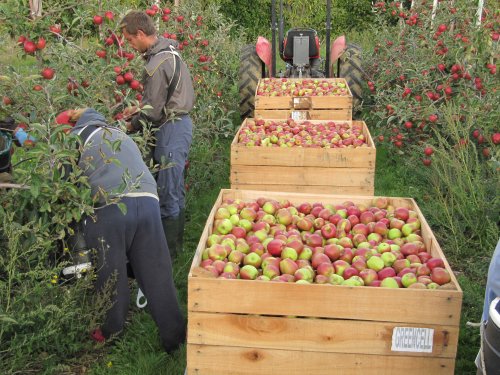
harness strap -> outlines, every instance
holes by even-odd
[[[166,105],[169,102],[174,91],[177,87],[179,83],[180,79],[180,71],[181,59],[179,54],[171,44],[168,49],[163,49],[156,53],[155,56],[160,54],[167,53],[173,55],[174,59],[174,72],[168,87],[167,92]]]

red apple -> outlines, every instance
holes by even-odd
[[[431,257],[426,263],[426,264],[429,268],[431,271],[435,268],[437,267],[444,268],[444,261],[440,258]]]
[[[295,273],[299,268],[298,264],[292,259],[290,258],[286,258],[282,260],[281,260],[279,264],[279,268],[282,274],[285,274],[294,275]]]
[[[259,272],[256,267],[255,267],[252,265],[244,265],[240,270],[240,277],[241,279],[250,280],[255,280],[257,277],[259,273]]]
[[[434,267],[431,272],[430,276],[431,280],[439,285],[447,284],[451,281],[451,277],[449,273],[445,268],[439,267]]]
[[[55,74],[54,70],[51,68],[47,68],[49,67],[45,68],[41,71],[42,78],[49,80],[53,78]]]

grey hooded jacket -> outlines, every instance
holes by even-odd
[[[104,116],[93,109],[87,109],[77,122],[71,132],[79,135],[89,125],[99,125],[87,138],[78,164],[88,178],[93,197],[100,203],[105,203],[106,197],[110,198],[125,195],[141,195],[141,193],[157,196],[157,187],[156,182],[144,162],[141,153],[134,141],[123,132],[116,128],[107,125]]]
[[[192,79],[187,66],[181,59],[175,59],[171,47],[175,48],[179,44],[174,40],[164,38],[160,36],[155,44],[147,50],[144,56],[146,60],[142,84],[143,82],[144,89],[142,103],[153,107],[145,113],[143,112],[131,120],[132,127],[136,130],[140,130],[142,127],[141,120],[146,120],[152,122],[154,126],[159,127],[168,119],[171,114],[177,115],[184,114],[188,114],[192,109],[194,105],[195,97]],[[181,63],[178,83],[170,99],[167,104],[167,94],[169,85],[172,80],[175,69],[176,60]]]

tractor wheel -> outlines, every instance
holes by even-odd
[[[362,68],[362,52],[360,47],[354,44],[348,43],[345,51],[340,57],[338,61],[339,67],[339,77],[346,79],[353,96],[353,112],[359,111],[362,103],[363,86],[362,86],[365,74]]]
[[[241,118],[254,117],[254,102],[256,89],[259,79],[263,77],[265,72],[264,68],[265,66],[257,54],[254,45],[246,45],[241,50],[239,70],[239,88],[240,100],[239,105]]]

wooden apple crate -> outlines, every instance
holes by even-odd
[[[355,195],[374,195],[376,147],[364,121],[345,121],[355,126],[362,127],[365,139],[369,147],[355,148],[341,148],[271,147],[248,147],[237,142],[241,129],[246,123],[246,118],[232,142],[231,147],[231,156],[230,179],[232,189],[319,193],[320,194],[343,194],[347,193]],[[312,123],[320,123],[325,121],[311,120]]]
[[[329,78],[324,80],[345,83],[349,93],[348,95],[328,96],[267,96],[255,95],[254,106],[255,104],[254,117],[282,119],[291,118],[298,120],[304,119],[319,120],[352,120],[352,115],[353,97],[345,78]],[[297,79],[288,78],[287,80],[292,81]]]
[[[322,375],[339,374],[390,375],[453,374],[458,341],[462,296],[462,292],[435,237],[414,200],[407,198],[390,198],[390,205],[408,207],[418,212],[424,241],[432,256],[442,258],[456,288],[449,290],[398,289],[286,283],[225,279],[209,277],[200,266],[201,255],[211,231],[216,210],[224,200],[228,198],[246,200],[262,197],[279,200],[287,199],[296,204],[304,202],[319,202],[337,204],[350,200],[358,204],[371,204],[372,197],[341,196],[237,190],[221,190],[204,228],[188,277],[188,310],[187,375],[272,375],[279,374],[296,375],[313,374]],[[405,327],[421,328],[425,331],[433,330],[430,352],[409,351],[405,352],[392,350],[395,329]]]

